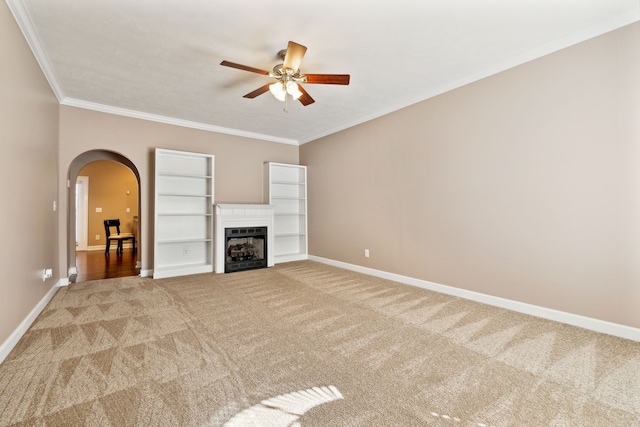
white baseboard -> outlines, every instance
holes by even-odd
[[[640,329],[556,310],[453,287],[410,277],[310,255],[307,259],[341,268],[414,286],[429,290],[462,298],[542,318],[579,327],[590,330],[640,342]],[[61,278],[47,293],[9,337],[0,346],[0,364],[6,358],[37,317],[41,313],[60,287],[67,286],[69,282],[68,278]],[[140,270],[140,277],[149,277],[153,276],[153,270]]]
[[[511,300],[431,282],[351,264],[310,255],[308,259],[314,261],[377,277],[386,279],[466,299],[554,321],[602,333],[640,342],[640,329],[592,318]]]
[[[47,293],[13,332],[0,346],[0,363],[2,363],[29,328],[38,316],[41,313],[60,287],[68,285],[69,282],[67,278],[59,280]]]
[[[141,269],[139,274],[141,278],[142,277],[152,277],[153,275],[153,269],[143,270]]]

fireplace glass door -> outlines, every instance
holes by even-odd
[[[261,268],[267,267],[267,227],[246,227],[244,228],[225,228],[226,246],[226,250],[225,273]]]

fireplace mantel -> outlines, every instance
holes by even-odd
[[[225,228],[258,227],[267,227],[267,267],[272,267],[274,263],[273,253],[274,249],[274,237],[273,233],[274,217],[274,206],[267,204],[215,204],[215,210],[216,214],[215,219],[215,273],[224,273],[225,267]]]

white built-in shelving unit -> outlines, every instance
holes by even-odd
[[[159,278],[209,272],[214,272],[213,246],[214,160],[213,155],[177,151],[162,149],[155,149],[155,202],[154,225],[154,265],[153,278]]]
[[[274,206],[274,245],[273,249],[274,263],[279,263],[304,259],[308,259],[307,218],[307,191],[306,166],[269,162],[264,164],[264,202]]]

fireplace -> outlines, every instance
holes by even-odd
[[[215,273],[225,273],[265,267],[270,267],[274,266],[273,251],[273,242],[274,206],[266,204],[216,204],[215,227]]]
[[[225,266],[224,273],[268,267],[267,266],[267,227],[245,227],[241,228],[225,228],[226,246]]]

